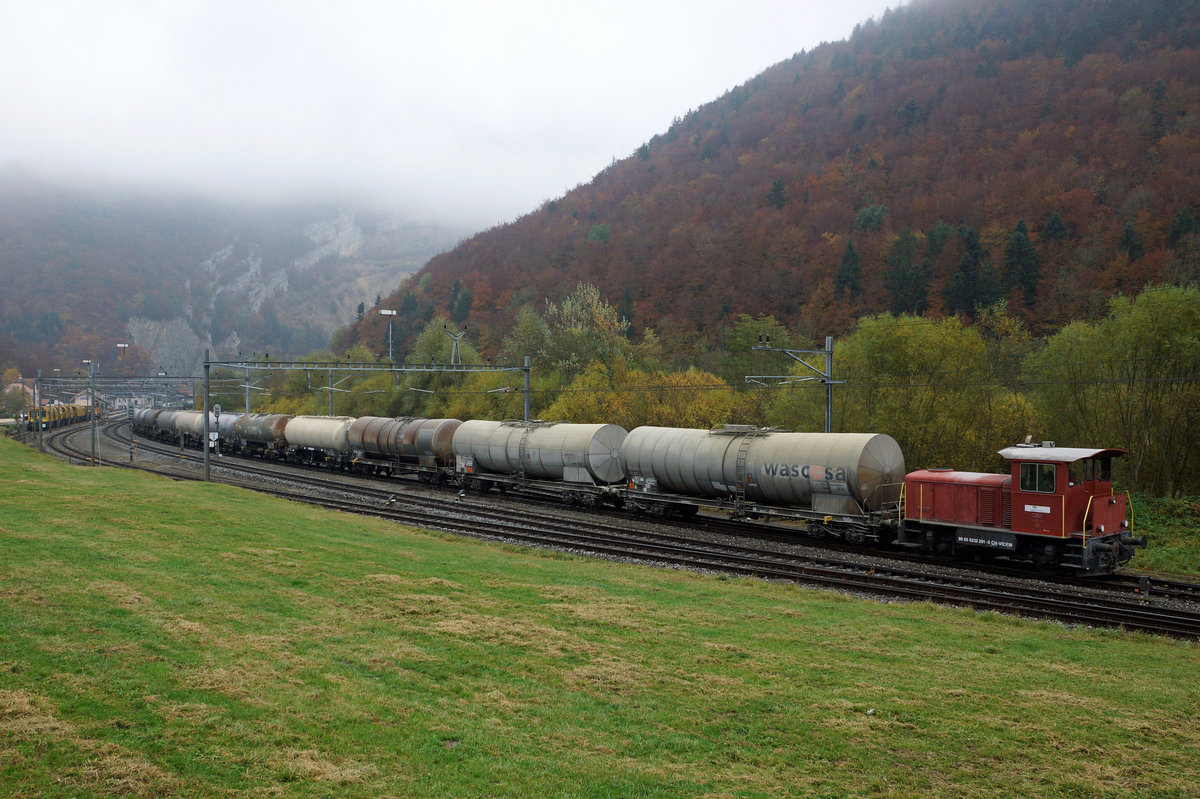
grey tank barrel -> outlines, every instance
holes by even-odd
[[[237,437],[236,432],[236,426],[238,421],[243,414],[239,412],[223,412],[210,425],[210,430],[217,429],[222,440],[231,440]]]
[[[348,433],[354,418],[345,416],[295,416],[286,423],[285,434],[288,445],[329,451],[341,454],[349,452]]]
[[[601,486],[623,481],[624,476],[620,461],[620,449],[628,432],[621,426],[609,424],[580,424],[512,421],[502,422],[473,420],[464,422],[455,432],[453,443],[455,455],[471,457],[476,469],[495,474],[508,475],[520,473],[531,478],[585,482],[584,477]]]
[[[174,418],[174,432],[183,432],[199,437],[203,436],[204,428],[203,411],[196,411],[187,410],[176,412]],[[226,417],[236,415],[222,414],[219,419],[216,414],[209,413],[209,432],[216,432],[220,430],[223,435],[226,428]],[[228,423],[232,426],[232,418]]]
[[[847,509],[846,498],[869,510],[897,501],[905,471],[903,453],[895,440],[884,434],[840,434],[780,432],[745,426],[727,426],[711,430],[655,427],[639,427],[630,432],[621,449],[622,462],[629,476],[653,479],[660,491],[709,498],[733,496],[741,488],[747,500],[841,512]]]
[[[238,437],[244,441],[265,444],[286,443],[285,433],[286,425],[294,416],[285,414],[250,413],[241,415],[235,423],[235,430]]]
[[[358,417],[351,426],[348,434],[349,446],[370,456],[395,459],[405,462],[435,465],[447,465],[453,461],[453,436],[463,421],[456,419],[433,419],[409,417]]]
[[[174,418],[182,411],[167,410],[163,410],[155,415],[153,421],[153,426],[158,428],[162,432],[174,434],[176,430]]]

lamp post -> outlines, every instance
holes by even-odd
[[[41,378],[41,370],[39,369],[37,373],[37,379],[35,383],[34,404],[36,419],[36,426],[38,433],[37,439],[39,452],[44,451],[43,438],[43,420],[42,401]]]
[[[392,344],[392,329],[393,317],[397,316],[397,311],[382,309],[378,312],[384,316],[388,316],[388,356],[389,362],[394,362]]]
[[[54,374],[53,376],[54,380],[53,381],[55,386],[58,391],[64,390],[56,387],[60,384],[58,379],[61,374],[61,368],[55,367],[53,369]]]
[[[204,481],[210,482],[210,457],[209,446],[210,422],[209,418],[210,410],[210,352],[206,348],[203,363],[204,387],[203,404],[202,408],[203,416],[202,426],[203,438],[201,445],[203,449]]]
[[[123,359],[127,353],[128,348],[130,345],[126,343],[117,343],[116,346],[119,350],[118,355],[118,363],[122,363]],[[128,400],[126,403],[126,407],[130,406]]]
[[[100,465],[97,449],[96,410],[95,377],[96,366],[95,362],[89,359],[85,359],[81,362],[88,366],[89,376],[89,414],[91,422],[91,444],[92,462],[96,465]]]

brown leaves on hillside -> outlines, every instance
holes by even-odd
[[[475,298],[468,319],[483,340],[500,342],[521,305],[563,298],[581,281],[596,285],[636,329],[650,327],[686,356],[710,347],[721,324],[740,313],[773,315],[790,327],[816,336],[845,332],[863,315],[896,309],[897,287],[887,281],[888,257],[901,237],[933,238],[938,227],[979,232],[981,266],[999,272],[1010,236],[1022,219],[1040,268],[1035,284],[1004,287],[1011,305],[1039,332],[1099,311],[1109,295],[1165,280],[1174,261],[1168,233],[1177,214],[1200,201],[1200,86],[1200,9],[1191,3],[991,0],[966,6],[929,3],[893,10],[881,21],[862,26],[848,42],[827,44],[783,62],[685,118],[582,186],[513,223],[491,229],[438,258],[399,293],[414,298],[414,333],[435,310],[450,313],[455,281]],[[964,238],[953,235],[927,257],[924,313],[939,315],[964,258]],[[835,277],[849,240],[861,258],[860,290],[836,292]],[[855,224],[865,208],[887,208],[878,225],[864,228]],[[1124,245],[1127,227],[1140,239],[1140,249]],[[967,296],[962,310],[970,316],[975,298]]]

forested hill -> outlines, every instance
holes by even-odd
[[[521,218],[467,240],[407,281],[382,305],[401,310],[399,334],[408,341],[439,313],[469,325],[481,348],[493,352],[523,304],[539,311],[583,282],[592,283],[638,330],[655,328],[670,350],[683,356],[714,341],[724,321],[741,314],[771,314],[803,335],[839,334],[864,315],[884,311],[968,315],[1001,297],[1041,333],[1102,310],[1106,297],[1152,284],[1194,281],[1200,273],[1200,3],[1171,0],[921,0],[859,26],[849,39],[795,55],[684,118],[583,185]],[[376,346],[380,320],[369,313],[361,334]]]

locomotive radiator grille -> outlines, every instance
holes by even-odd
[[[995,492],[988,490],[981,491],[980,518],[980,523],[993,526],[996,522]]]

